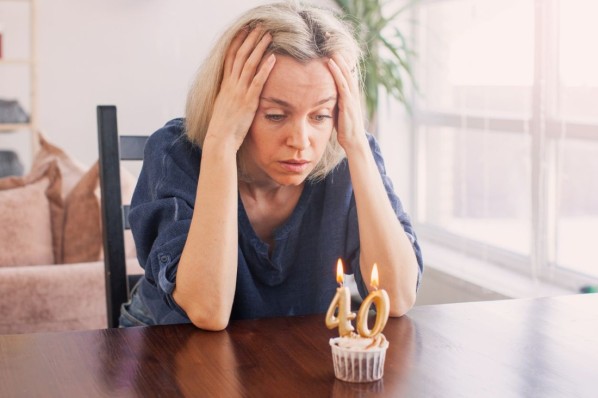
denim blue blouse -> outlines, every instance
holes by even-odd
[[[367,293],[359,268],[359,255],[360,249],[356,206],[347,163],[345,158],[325,179],[317,182],[307,181],[299,200],[290,217],[274,233],[275,247],[270,257],[268,245],[257,236],[250,223],[241,200],[238,200],[238,266],[236,288],[231,319],[243,319],[325,313],[336,291],[336,262],[339,257],[344,260],[346,274],[354,274],[360,294],[364,297]],[[150,137],[146,145],[142,170],[133,196],[129,218],[140,263],[146,272],[137,293],[156,324],[186,323],[190,320],[172,298],[178,264],[185,244],[192,217],[200,168],[201,150],[186,138],[183,119],[176,119],[169,122]],[[413,246],[419,266],[419,276],[423,270],[420,249],[410,221],[393,189],[391,181],[386,175],[380,148],[372,135],[367,136],[393,208]]]

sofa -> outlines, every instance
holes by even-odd
[[[33,160],[30,171],[25,175],[0,178],[0,295],[0,334],[24,333],[105,328],[107,326],[100,208],[99,171],[97,162],[88,169],[38,133],[39,149]],[[128,230],[125,234],[128,274],[140,274],[144,272],[136,261],[135,248],[131,234]],[[121,172],[123,201],[129,202],[135,183],[135,178],[125,168]]]

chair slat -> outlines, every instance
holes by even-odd
[[[145,144],[148,138],[147,136],[136,136],[124,135],[120,137],[120,160],[143,160],[144,150]]]
[[[123,205],[123,210],[122,208],[123,216],[123,225],[125,230],[130,230],[129,218],[130,206],[131,205]]]

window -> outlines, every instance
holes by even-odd
[[[414,219],[422,236],[517,269],[574,286],[598,279],[598,255],[594,236],[598,235],[598,72],[598,52],[593,50],[593,38],[598,37],[598,26],[592,19],[598,12],[598,3],[581,0],[422,0],[416,9],[415,50],[418,55],[415,69],[419,90],[414,97],[415,187],[416,191]]]

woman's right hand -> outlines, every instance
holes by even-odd
[[[263,87],[275,62],[273,54],[263,59],[272,37],[267,33],[260,39],[264,30],[258,26],[251,32],[245,31],[239,32],[227,50],[223,69],[223,77],[202,148],[201,164],[192,219],[184,248],[177,269],[173,298],[197,327],[209,330],[223,330],[229,322],[235,296],[238,261],[238,220],[237,214],[238,202],[238,189],[236,155],[254,119]]]
[[[220,144],[231,139],[235,149],[239,149],[252,123],[259,104],[259,97],[276,59],[273,53],[262,62],[267,47],[273,41],[269,33],[264,34],[260,40],[257,40],[264,30],[259,25],[250,32],[246,29],[239,32],[232,41],[225,58],[222,82],[215,103],[208,129],[206,139],[216,139]]]

